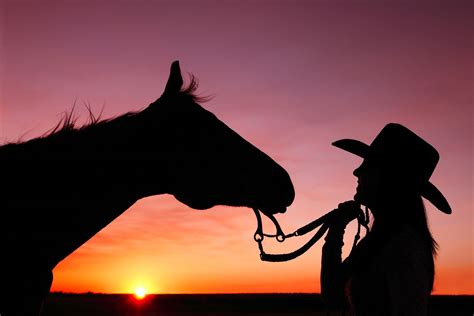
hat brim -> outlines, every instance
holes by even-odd
[[[452,214],[452,210],[447,200],[446,199],[442,194],[432,183],[428,181],[422,189],[421,195],[433,204],[436,208],[444,213],[448,214]]]
[[[370,146],[360,141],[351,139],[342,139],[332,143],[332,145],[339,148],[349,152],[363,158],[366,158],[369,151]]]
[[[431,182],[427,181],[427,182],[422,189],[421,195],[429,201],[438,209],[442,212],[447,214],[451,214],[452,210],[449,204],[446,199],[438,189]],[[363,158],[367,157],[369,152],[370,146],[360,141],[351,139],[342,139],[332,143],[332,145],[339,148]]]

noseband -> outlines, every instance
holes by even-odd
[[[285,234],[274,216],[265,214],[272,222],[276,229],[276,234],[267,234],[263,232],[262,218],[261,217],[260,212],[257,208],[253,208],[257,221],[257,229],[254,235],[254,239],[258,244],[260,252],[260,257],[262,261],[275,262],[282,262],[291,260],[296,258],[303,254],[313,246],[326,232],[328,230],[337,210],[337,209],[330,212],[289,234]],[[320,227],[310,240],[308,240],[305,244],[295,251],[285,254],[269,254],[264,251],[263,244],[264,237],[272,238],[276,238],[277,241],[282,242],[289,238],[297,236],[302,236],[315,229]],[[358,228],[351,251],[352,252],[357,243],[360,238],[361,225],[368,231],[368,227],[369,217],[368,210],[366,207],[365,214],[361,210],[357,217],[358,223]]]

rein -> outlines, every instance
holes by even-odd
[[[257,208],[253,208],[257,221],[257,229],[254,235],[254,239],[258,244],[260,252],[260,257],[262,261],[275,262],[282,262],[291,260],[296,258],[303,254],[313,246],[326,232],[329,228],[335,214],[338,209],[333,210],[319,218],[300,228],[294,232],[289,234],[285,234],[274,216],[265,214],[272,222],[276,229],[276,234],[267,234],[263,232],[262,218],[261,217],[260,212]],[[264,237],[272,238],[276,238],[278,242],[283,242],[287,239],[297,236],[302,236],[315,229],[320,227],[310,240],[298,249],[292,252],[284,254],[269,254],[264,251],[263,244]],[[368,229],[369,215],[367,207],[365,213],[361,210],[357,217],[358,223],[358,227],[357,232],[354,238],[354,242],[351,251],[353,251],[360,237],[360,231],[362,225],[368,233]]]

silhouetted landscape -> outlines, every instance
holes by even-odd
[[[46,316],[67,315],[73,316],[84,315],[103,315],[152,316],[156,315],[165,316],[206,315],[210,316],[225,315],[241,316],[261,315],[265,316],[270,315],[310,315],[314,316],[325,315],[323,304],[318,294],[215,294],[211,295],[205,294],[173,295],[148,295],[144,300],[137,300],[133,295],[121,294],[75,294],[53,293],[46,299],[42,315]],[[429,307],[429,316],[448,315],[452,316],[471,315],[474,310],[474,296],[432,296]]]

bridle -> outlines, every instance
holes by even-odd
[[[335,216],[335,212],[341,212],[337,209],[330,212],[289,234],[284,233],[275,217],[271,214],[269,215],[264,213],[272,222],[276,229],[276,234],[267,234],[263,232],[262,220],[259,209],[253,208],[255,214],[257,219],[257,229],[254,235],[254,239],[258,244],[260,252],[260,257],[262,261],[275,262],[280,262],[292,260],[303,254],[313,246],[326,232],[329,228],[331,222]],[[275,238],[280,242],[284,242],[286,239],[297,236],[302,236],[315,229],[320,227],[311,239],[298,249],[292,252],[284,254],[269,254],[264,251],[263,244],[264,237]],[[351,252],[351,254],[360,238],[360,231],[362,225],[368,233],[368,229],[369,215],[367,207],[364,213],[361,209],[357,216],[358,226]]]

